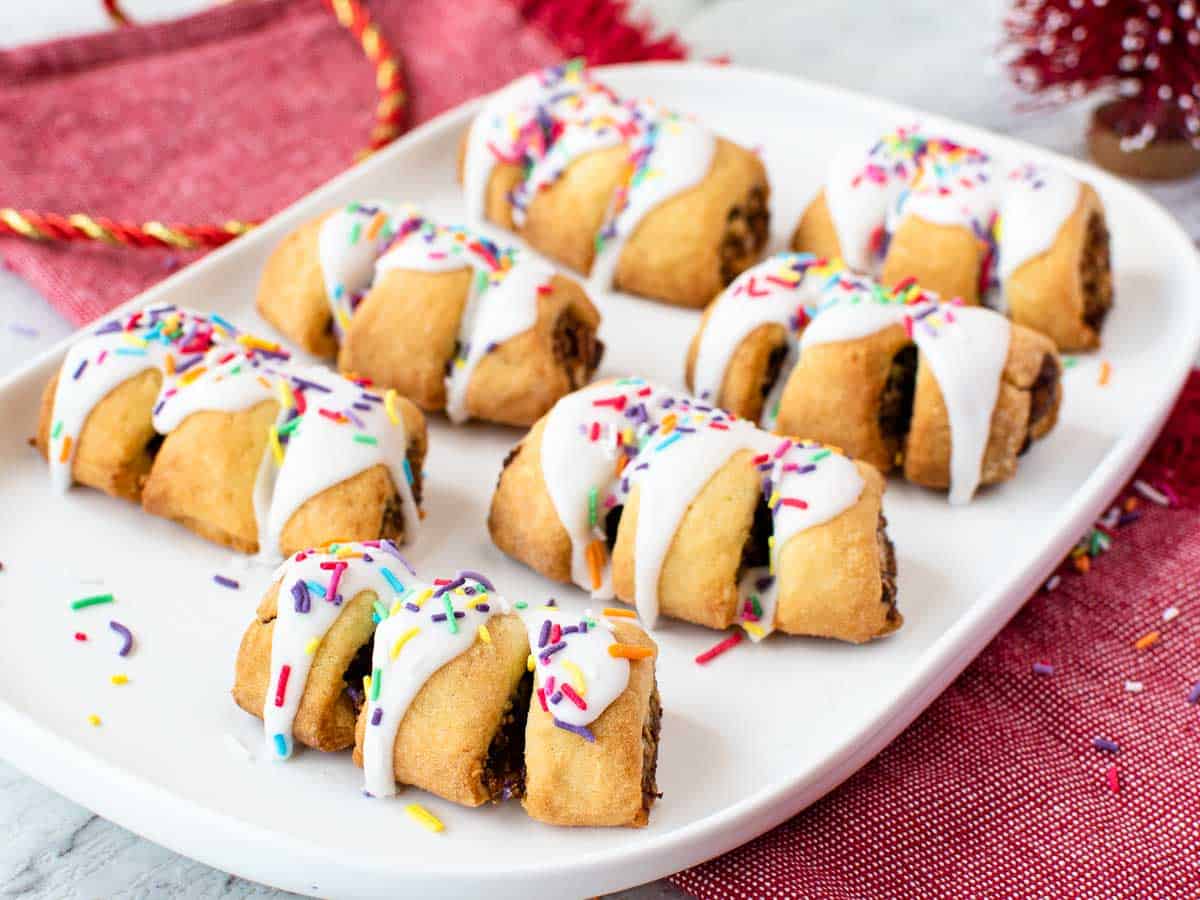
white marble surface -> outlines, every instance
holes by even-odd
[[[755,0],[635,0],[634,9],[679,32],[698,57],[727,54],[740,63],[794,73],[886,97],[1020,137],[1071,155],[1083,156],[1084,108],[1029,114],[1015,111],[1020,96],[1009,86],[992,52],[999,40],[1000,0],[909,0],[905,5],[886,0],[806,0],[802,3]],[[96,816],[0,763],[0,895],[35,898],[150,897],[162,896],[276,898],[290,896],[217,871],[144,840]],[[0,376],[71,332],[71,326],[10,272],[0,271]],[[99,0],[3,0],[0,4],[0,47],[108,27]],[[1200,241],[1200,179],[1149,189],[1180,218],[1189,233]],[[167,18],[205,6],[210,0],[124,0],[124,7],[139,20]],[[640,900],[678,895],[670,886],[659,882],[622,895]]]

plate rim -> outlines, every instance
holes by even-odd
[[[1200,348],[1200,304],[1189,316],[1190,329],[1173,343],[1174,356],[1159,363],[1160,387],[1152,403],[1145,403],[1096,466],[1047,523],[1042,549],[973,601],[970,607],[919,655],[915,675],[887,712],[849,736],[805,775],[770,782],[727,807],[659,835],[649,834],[631,844],[580,854],[568,863],[506,865],[487,872],[488,884],[516,892],[531,878],[587,887],[588,893],[621,889],[679,871],[745,843],[786,820],[848,779],[905,729],[951,683],[1019,609],[1137,467],[1164,424]],[[456,882],[465,886],[464,867],[413,869],[374,854],[327,850],[314,841],[295,838],[246,821],[176,793],[98,756],[66,737],[58,735],[0,696],[0,724],[13,737],[0,754],[36,780],[148,839],[220,869],[296,891],[320,890],[313,881],[339,881],[353,892],[372,890],[359,877],[401,879],[444,891]],[[593,67],[602,76],[741,79],[774,81],[784,89],[857,105],[882,122],[921,121],[1027,158],[1047,160],[1066,171],[1136,199],[1159,219],[1158,226],[1191,252],[1180,264],[1200,288],[1200,255],[1176,218],[1149,194],[1085,162],[957,120],[812,79],[746,66],[687,61],[638,63]],[[275,213],[251,233],[216,250],[103,315],[127,314],[170,295],[210,268],[233,264],[238,254],[269,240],[305,207],[405,155],[410,145],[438,139],[444,131],[460,128],[485,102],[481,96],[444,112],[406,133],[390,146],[332,178]],[[87,324],[0,380],[0,394],[64,354]],[[288,865],[295,859],[307,859],[312,878]],[[248,840],[264,851],[251,857],[243,852]]]

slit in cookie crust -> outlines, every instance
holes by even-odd
[[[908,344],[893,357],[880,398],[878,421],[880,432],[886,446],[898,465],[903,441],[909,430],[913,413],[918,360],[918,350],[914,344]]]
[[[489,747],[481,779],[492,804],[511,799],[520,799],[524,794],[524,756],[526,725],[532,695],[533,677],[528,671],[521,679],[504,707],[498,729]]]
[[[662,796],[656,782],[656,774],[661,727],[662,710],[659,692],[655,678],[642,731],[643,760],[642,765],[642,808],[648,814],[653,803]]]
[[[1084,305],[1083,316],[1084,323],[1095,332],[1099,332],[1113,303],[1113,288],[1110,264],[1110,240],[1108,231],[1102,215],[1094,212],[1089,216],[1081,264],[1081,274]]]
[[[567,375],[571,391],[585,386],[599,364],[605,348],[603,342],[597,339],[595,329],[588,326],[573,310],[567,309],[556,321],[552,339],[555,360]]]
[[[761,186],[755,186],[748,192],[744,203],[733,206],[728,212],[726,228],[720,249],[721,281],[726,285],[757,261],[767,240],[769,229],[769,213],[765,188]]]

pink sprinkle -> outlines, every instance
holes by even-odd
[[[1120,788],[1118,769],[1114,763],[1106,772],[1106,779],[1109,789],[1114,792],[1119,792]]]

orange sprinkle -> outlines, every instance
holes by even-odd
[[[618,477],[622,475],[624,469],[628,463],[629,458],[626,454],[622,454],[617,458],[616,473]]]
[[[63,440],[59,459],[60,463],[65,463],[69,460],[72,443],[72,437],[68,434]]]
[[[1106,360],[1101,363],[1099,374],[1098,382],[1100,386],[1106,386],[1109,382],[1111,375],[1111,364]]]
[[[175,373],[175,362],[172,354],[168,353],[165,357],[165,363],[166,373],[172,377]]]
[[[272,385],[262,376],[260,375],[256,377],[258,381],[265,389],[270,390]]]
[[[368,227],[367,236],[368,240],[374,240],[380,230],[386,222],[387,218],[384,213],[378,211]]]
[[[675,413],[669,413],[662,420],[660,432],[661,435],[666,435],[673,431],[677,423],[677,417]]]
[[[606,549],[603,541],[598,539],[587,545],[586,556],[593,590],[598,590],[602,584],[602,570],[606,557]]]
[[[1134,645],[1135,649],[1142,650],[1146,649],[1158,643],[1161,637],[1161,633],[1156,630],[1148,633],[1137,640]]]
[[[180,383],[183,387],[191,384],[207,371],[206,367],[202,366],[198,366],[191,369],[180,378]]]
[[[1090,559],[1085,555],[1080,555],[1073,558],[1073,563],[1076,570],[1083,574],[1089,573],[1090,567]]]
[[[606,608],[602,611],[603,615],[611,617],[630,618],[637,618],[637,614],[635,611],[616,608]]]
[[[608,650],[610,656],[620,658],[635,660],[649,658],[654,656],[654,652],[653,648],[617,643],[609,645]]]
[[[1129,496],[1124,503],[1124,510],[1127,512],[1131,512],[1139,506],[1137,498],[1133,496]]]

